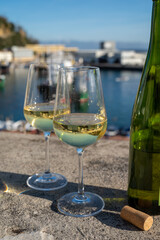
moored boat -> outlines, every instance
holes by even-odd
[[[119,130],[116,126],[112,125],[110,126],[108,126],[108,128],[105,134],[105,136],[111,136],[109,137],[114,136],[115,136],[119,134]]]

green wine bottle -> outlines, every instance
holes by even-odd
[[[151,31],[150,42],[145,65],[143,71],[138,91],[133,109],[131,125],[130,137],[129,172],[128,197],[128,201],[129,205],[139,209],[142,209],[147,212],[160,213],[160,0],[153,0],[152,16]]]

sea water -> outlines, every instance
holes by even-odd
[[[132,109],[140,80],[141,76],[141,71],[104,70],[101,70],[102,85],[103,89],[105,103],[108,120],[108,126],[114,125],[119,128],[128,128],[130,125]],[[2,89],[0,89],[0,120],[5,120],[8,118],[14,121],[23,120],[25,119],[23,113],[23,107],[24,103],[25,91],[27,81],[27,77],[28,69],[20,68],[16,68],[13,72],[13,69],[7,76],[6,74],[5,87]]]

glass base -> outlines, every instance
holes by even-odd
[[[87,217],[95,215],[101,212],[103,209],[105,205],[103,200],[101,197],[96,194],[88,192],[85,192],[84,196],[79,197],[78,193],[74,192],[65,195],[59,199],[58,204],[58,208],[60,212],[66,215],[76,217]]]
[[[30,176],[27,180],[27,185],[31,188],[35,190],[46,191],[52,191],[60,189],[66,186],[67,184],[67,179],[62,175],[55,173],[45,173],[43,174],[37,174]]]

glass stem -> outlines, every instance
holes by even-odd
[[[78,158],[79,162],[79,174],[78,189],[78,194],[79,198],[83,198],[84,196],[84,191],[83,176],[83,155],[82,157],[83,153],[83,149],[81,148],[77,148],[78,157],[79,159]]]
[[[46,162],[45,169],[45,174],[49,174],[50,173],[50,169],[49,154],[49,142],[50,132],[44,132],[45,142],[46,142],[45,153],[45,158]]]

